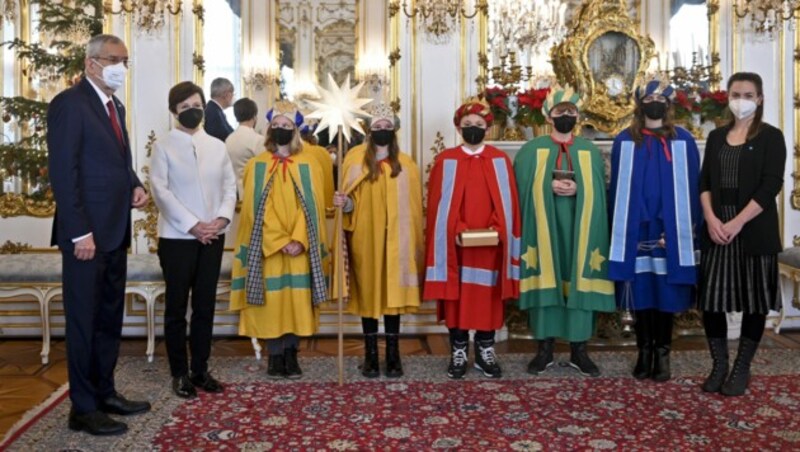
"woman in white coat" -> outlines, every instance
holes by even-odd
[[[233,217],[236,201],[236,179],[226,148],[223,142],[207,134],[201,126],[205,104],[202,88],[188,81],[175,85],[169,92],[169,110],[177,121],[175,128],[156,142],[151,160],[151,190],[160,214],[158,224],[158,253],[166,285],[165,302],[165,339],[172,378],[172,389],[178,397],[189,398],[197,396],[195,386],[207,392],[222,392],[223,386],[209,374],[207,363],[210,353],[217,287],[224,245],[224,235]],[[190,290],[192,295],[191,333],[190,337],[191,367],[187,366],[186,337],[186,312]]]

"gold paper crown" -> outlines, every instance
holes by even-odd
[[[380,120],[386,120],[390,122],[393,126],[397,126],[398,120],[393,110],[389,104],[382,102],[375,102],[365,109],[371,115],[370,123],[374,123]]]
[[[550,110],[555,106],[561,103],[568,102],[574,104],[579,110],[583,103],[582,95],[576,91],[568,84],[562,86],[557,84],[550,87],[550,90],[542,106],[542,111],[545,116],[549,116]]]
[[[297,114],[299,111],[298,107],[293,103],[289,101],[284,100],[280,100],[275,103],[270,111],[269,118],[267,118],[271,121],[277,116],[284,116],[291,120],[292,122],[296,122]]]

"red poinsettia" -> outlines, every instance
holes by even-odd
[[[543,125],[546,121],[541,109],[551,88],[542,88],[540,89],[530,89],[517,93],[518,107],[517,113],[513,118],[517,124],[526,127],[536,125]]]
[[[510,111],[508,105],[508,96],[505,90],[500,87],[487,87],[482,94],[482,96],[489,105],[494,118],[494,122],[500,124],[504,123]]]
[[[696,97],[690,95],[685,90],[677,90],[674,103],[675,120],[691,120],[692,114],[700,111],[700,105]]]
[[[705,92],[701,93],[700,107],[701,115],[703,120],[712,120],[722,118],[727,110],[728,104],[728,93],[723,90],[717,90],[719,91]]]

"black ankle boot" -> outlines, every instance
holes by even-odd
[[[728,346],[726,338],[708,338],[709,349],[713,363],[712,371],[702,385],[702,391],[713,393],[720,391],[727,376],[729,369]]]
[[[652,376],[653,380],[659,382],[667,382],[671,377],[671,368],[670,357],[672,337],[673,313],[658,311],[655,314],[655,328],[654,341],[655,349]]]
[[[549,338],[542,340],[538,340],[538,348],[537,353],[533,359],[528,363],[527,372],[534,375],[537,375],[542,373],[554,364],[554,359],[553,355],[554,349],[554,338]]]
[[[299,365],[297,357],[298,352],[297,348],[292,347],[284,350],[285,364],[285,376],[290,379],[298,379],[302,377],[302,371]]]
[[[267,375],[271,378],[276,379],[285,377],[285,362],[283,354],[278,355],[268,354],[268,362]]]
[[[403,376],[403,369],[402,367],[399,349],[399,334],[386,334],[385,338],[386,340],[386,376],[390,378],[397,378]]]
[[[748,338],[742,337],[739,340],[738,352],[730,374],[725,382],[722,386],[720,391],[723,395],[730,396],[742,396],[746,391],[750,377],[750,366],[758,347],[758,343]]]
[[[377,339],[377,333],[370,333],[364,335],[365,352],[364,361],[361,367],[361,372],[364,377],[371,378],[377,378],[379,375],[379,361]]]
[[[641,310],[635,312],[635,323],[634,327],[638,351],[637,361],[632,373],[633,377],[640,380],[652,377],[654,354],[654,323],[653,310]]]
[[[600,371],[594,362],[590,359],[586,348],[587,344],[584,340],[583,342],[571,342],[571,355],[569,363],[570,366],[578,370],[584,376],[596,377],[600,375]]]

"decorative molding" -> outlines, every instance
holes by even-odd
[[[800,210],[800,94],[793,95],[793,116],[794,140],[795,146],[792,160],[793,164],[793,171],[791,175],[793,182],[793,188],[791,192],[791,205],[793,209]],[[800,93],[800,26],[794,30],[794,36],[795,48],[793,54],[793,93]],[[795,235],[794,246],[800,246],[800,242]]]
[[[142,209],[145,214],[145,218],[134,220],[133,233],[135,239],[142,232],[147,241],[149,253],[155,253],[157,250],[157,242],[158,234],[157,225],[159,212],[152,196],[150,196],[147,205]],[[148,139],[145,147],[148,160],[152,153],[154,144],[157,139],[155,132],[152,129],[148,135]],[[149,193],[151,193],[150,187],[149,166],[144,166],[141,171],[145,174],[145,179],[143,183],[145,190]]]
[[[12,242],[11,240],[7,240],[4,244],[0,245],[0,254],[20,254],[32,248],[32,244],[17,242]]]
[[[41,218],[52,217],[55,211],[55,201],[51,198],[41,200],[33,199],[22,194],[12,193],[0,194],[0,217],[5,218],[19,216],[29,216]]]
[[[392,51],[390,53],[388,57],[390,63],[390,67],[392,67],[392,69],[401,58],[401,54],[399,46]]]

